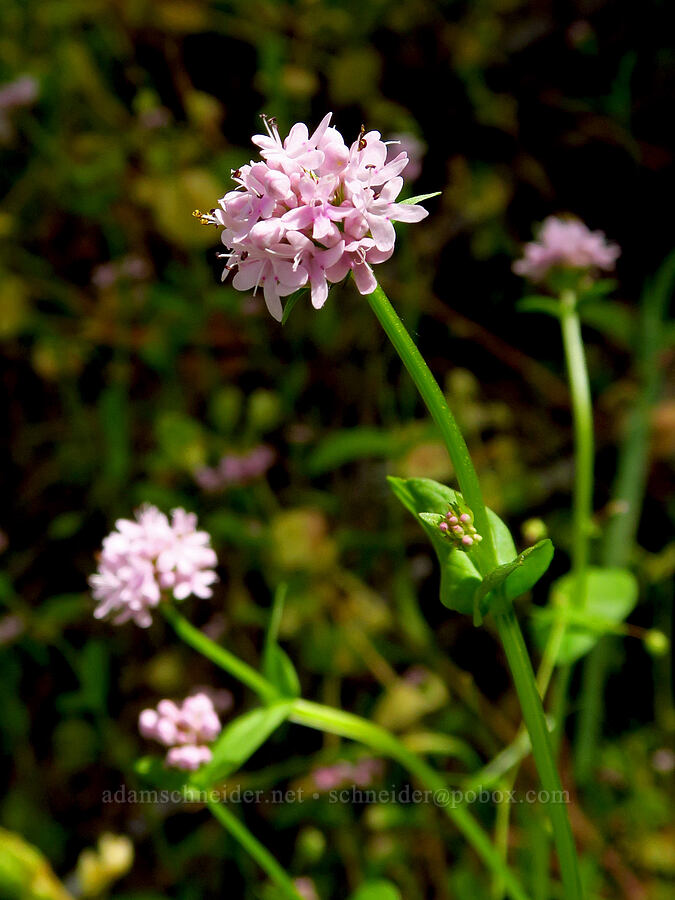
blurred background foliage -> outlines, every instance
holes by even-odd
[[[629,6],[616,0],[408,0],[40,0],[3,0],[0,9],[0,87],[25,79],[19,100],[0,90],[0,332],[4,415],[0,530],[0,697],[2,717],[0,876],[7,898],[62,897],[55,870],[73,894],[141,900],[261,896],[255,868],[200,808],[101,802],[103,791],[134,785],[133,759],[146,750],[136,731],[137,712],[163,695],[182,696],[198,683],[233,688],[237,710],[251,701],[156,624],[147,632],[93,622],[86,583],[103,535],[142,502],[193,509],[213,536],[222,577],[213,602],[188,601],[188,615],[251,662],[257,661],[273,588],[282,579],[291,586],[281,634],[309,695],[374,717],[423,749],[437,732],[456,736],[441,765],[459,783],[514,736],[519,716],[497,645],[488,634],[438,607],[436,574],[421,534],[388,497],[385,474],[452,478],[445,451],[364,303],[349,285],[334,289],[320,314],[300,303],[283,331],[267,316],[261,302],[221,284],[217,232],[191,218],[231,188],[230,171],[249,159],[260,112],[277,115],[283,132],[297,119],[316,124],[327,109],[348,138],[362,125],[420,142],[414,193],[442,190],[425,224],[400,234],[397,254],[381,271],[382,280],[447,391],[482,472],[489,504],[531,543],[545,524],[559,549],[550,577],[565,571],[572,472],[569,406],[556,323],[514,310],[523,288],[509,264],[535,223],[551,212],[572,212],[622,245],[617,298],[589,312],[587,339],[598,426],[598,537],[614,511],[609,504],[619,444],[642,384],[634,353],[642,288],[673,247],[668,200],[673,194],[672,98],[675,64],[665,0]],[[650,655],[638,629],[672,629],[672,461],[675,445],[672,355],[649,356],[662,375],[652,412],[645,507],[631,559],[643,586],[633,636],[613,647],[602,743],[593,780],[574,816],[590,897],[670,898],[675,877],[675,833],[668,812],[675,756],[666,748],[675,726],[669,658]],[[243,810],[248,823],[295,875],[312,874],[321,898],[342,898],[365,878],[389,878],[407,900],[485,897],[478,861],[427,807],[332,806],[322,801]],[[303,783],[317,765],[358,756],[357,749],[286,727],[239,776],[242,784],[266,787]],[[203,473],[223,459],[244,459],[262,446],[267,464],[207,485]],[[517,815],[513,853],[527,865],[532,815]],[[387,764],[382,784],[403,784],[403,773]],[[131,837],[134,851],[113,842],[115,833]],[[476,811],[491,828],[493,809]]]

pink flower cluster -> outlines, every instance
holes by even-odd
[[[221,732],[222,726],[212,700],[206,693],[200,692],[187,697],[180,706],[169,699],[161,700],[155,709],[144,709],[139,716],[139,730],[144,737],[155,740],[169,748],[165,759],[167,766],[192,771],[211,760],[212,752],[208,746]]]
[[[216,555],[211,547],[208,533],[197,530],[197,516],[182,509],[172,510],[171,521],[155,507],[148,505],[137,511],[135,521],[120,518],[116,523],[116,529],[104,540],[97,573],[90,578],[94,598],[99,604],[94,612],[96,618],[113,617],[114,624],[121,624],[131,619],[142,628],[151,625],[151,610],[158,605],[165,591],[171,591],[176,599],[181,600],[193,594],[204,599],[212,594],[211,586],[217,579],[214,569],[217,563]]]
[[[313,307],[321,308],[327,297],[329,283],[340,282],[351,270],[360,293],[369,295],[377,285],[370,265],[386,261],[393,252],[395,237],[393,221],[418,222],[428,214],[421,206],[395,202],[403,186],[402,172],[409,160],[403,151],[387,162],[388,150],[378,131],[362,132],[349,148],[336,128],[328,126],[332,115],[327,113],[311,137],[305,124],[296,123],[282,142],[274,118],[262,117],[268,134],[253,136],[253,143],[260,148],[262,161],[253,161],[232,173],[238,187],[224,196],[210,215],[194,212],[203,222],[224,227],[220,238],[229,252],[221,255],[228,259],[223,278],[231,270],[238,269],[232,283],[237,290],[263,289],[266,304],[274,319],[282,320],[282,298],[305,286],[310,286]]]
[[[230,485],[243,484],[260,477],[268,470],[274,460],[274,452],[267,446],[261,445],[244,454],[228,454],[222,457],[216,467],[203,467],[197,470],[194,475],[196,481],[203,490],[211,492],[221,490]]]
[[[514,272],[536,282],[542,282],[553,268],[560,267],[579,269],[594,269],[612,271],[621,251],[617,244],[608,242],[603,231],[590,231],[586,225],[575,219],[566,219],[550,216],[542,223],[538,240],[525,245],[523,258],[514,263],[513,268]]]
[[[354,764],[342,761],[330,766],[326,766],[316,769],[312,774],[315,786],[320,790],[327,791],[335,789],[347,784],[352,784],[364,788],[383,773],[383,764],[381,760],[374,758],[362,758]]]

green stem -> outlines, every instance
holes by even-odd
[[[228,832],[259,865],[268,876],[289,900],[302,900],[302,897],[285,871],[271,854],[257,839],[230,809],[227,804],[208,800],[208,808],[214,816]]]
[[[534,757],[542,787],[551,797],[562,797],[562,787],[557,770],[552,747],[540,697],[526,646],[511,604],[501,600],[494,610],[496,624],[501,641],[504,648],[518,695],[524,720],[529,733]],[[566,807],[563,802],[550,802],[548,808],[558,855],[565,896],[568,900],[577,900],[582,897],[582,892],[576,850]]]
[[[585,599],[586,581],[589,558],[589,544],[593,507],[593,476],[594,444],[592,403],[587,368],[579,318],[576,308],[576,295],[571,291],[564,291],[561,296],[561,325],[565,355],[572,400],[575,450],[575,468],[573,510],[572,571],[576,580],[575,602],[582,607]]]
[[[335,734],[358,742],[398,762],[426,788],[431,792],[431,802],[440,807],[473,847],[493,873],[502,881],[509,896],[515,900],[527,900],[526,894],[483,830],[475,821],[463,804],[463,799],[454,797],[442,775],[435,770],[387,731],[371,722],[349,713],[301,699],[294,701],[290,719],[295,722],[320,731]]]
[[[610,519],[603,541],[602,564],[608,567],[619,567],[627,565],[634,544],[644,497],[648,470],[651,415],[660,394],[664,369],[659,359],[663,343],[664,324],[675,278],[675,253],[671,253],[666,259],[654,280],[648,282],[642,295],[637,346],[637,370],[640,393],[636,404],[631,413],[621,447],[612,500],[625,508]],[[597,747],[602,729],[604,686],[616,639],[607,635],[601,639],[585,660],[581,693],[582,699],[575,738],[574,759],[576,777],[580,784],[587,783],[598,759]]]
[[[588,373],[575,292],[567,290],[561,293],[561,326],[567,370],[572,400],[575,454],[573,506],[572,573],[574,580],[573,604],[578,608],[584,608],[586,596],[593,506],[594,445],[593,412]],[[567,703],[567,692],[571,678],[571,664],[559,668],[555,702],[556,719],[553,747],[556,757],[563,734]]]
[[[420,757],[409,749],[385,729],[355,715],[298,698],[293,703],[290,717],[292,721],[327,733],[336,734],[359,742],[397,761],[437,796],[441,791],[441,799],[448,797],[448,803],[438,803],[490,868],[501,877],[513,900],[529,900],[515,878],[493,847],[488,837],[466,809],[451,798],[444,779]],[[179,637],[204,656],[258,693],[266,702],[280,698],[276,688],[261,675],[196,629],[173,607],[167,605],[161,608]]]
[[[166,619],[171,625],[178,636],[199,653],[209,659],[236,679],[254,691],[263,702],[267,703],[280,698],[277,689],[252,667],[224,648],[214,642],[185,619],[171,603],[164,603],[160,607]]]
[[[464,440],[442,392],[425,362],[380,286],[368,298],[370,305],[406,367],[443,436],[465,500],[472,509],[477,526],[484,539],[474,556],[481,574],[486,575],[497,565],[497,558],[477,475]],[[535,761],[543,789],[550,792],[561,792],[561,786],[553,755],[542,704],[525,644],[511,604],[500,599],[493,611],[500,638],[504,647],[531,741]],[[582,896],[577,857],[566,808],[563,804],[552,803],[549,810],[562,876],[566,900],[577,900]]]
[[[472,510],[477,531],[484,537],[482,543],[472,551],[481,572],[485,574],[496,567],[497,561],[491,530],[478,478],[465,441],[442,391],[380,285],[366,298],[405,366],[443,437],[455,471],[464,500]]]

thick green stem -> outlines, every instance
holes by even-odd
[[[428,367],[380,286],[367,297],[372,308],[412,378],[443,436],[465,499],[473,511],[475,520],[484,539],[474,556],[481,574],[486,575],[498,562],[477,475],[465,442],[443,395]],[[501,600],[493,610],[500,638],[504,647],[531,741],[534,756],[543,789],[561,797],[561,787],[548,734],[543,708],[530,661],[520,629],[511,604]],[[549,810],[562,876],[566,900],[578,900],[582,896],[577,857],[566,808],[561,804],[550,804]]]
[[[469,813],[459,795],[455,797],[440,774],[383,728],[352,714],[303,700],[294,701],[290,719],[295,722],[320,731],[336,734],[363,744],[373,750],[397,761],[429,791],[428,801],[441,808],[473,847],[493,873],[501,880],[509,896],[515,900],[528,900],[525,893],[485,833]]]
[[[195,650],[229,673],[234,678],[250,688],[266,703],[278,699],[279,695],[275,687],[253,668],[226,649],[217,644],[196,628],[175,609],[169,602],[161,605],[162,612],[173,628],[177,635]]]
[[[302,896],[295,887],[292,881],[270,852],[264,847],[229,808],[227,804],[208,800],[208,808],[214,816],[227,831],[260,866],[271,880],[288,900],[302,900]]]

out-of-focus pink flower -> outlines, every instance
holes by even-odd
[[[219,689],[208,686],[200,686],[194,689],[193,694],[201,693],[207,696],[210,700],[215,710],[219,713],[226,712],[231,709],[234,703],[234,698],[231,692],[226,689]]]
[[[39,95],[39,83],[33,76],[25,75],[18,78],[13,81],[0,86],[0,109],[7,111],[17,107],[30,105],[35,102]]]
[[[320,900],[313,880],[308,877],[303,876],[295,879],[293,883],[297,891],[304,900]]]
[[[313,771],[312,776],[315,785],[318,790],[325,791],[333,790],[347,784],[352,784],[364,788],[383,773],[383,762],[379,759],[365,757],[352,764],[343,760],[330,766],[323,766]]]
[[[141,127],[148,130],[152,130],[165,127],[171,122],[171,115],[168,109],[160,106],[149,110],[144,111],[139,114],[139,120]]]
[[[603,231],[590,231],[585,224],[576,219],[566,219],[550,216],[543,222],[537,240],[525,245],[523,258],[513,264],[514,272],[536,282],[544,280],[551,270],[559,267],[586,270],[612,271],[621,251],[617,244],[608,242]]]
[[[222,726],[211,697],[205,692],[201,691],[190,695],[179,705],[170,700],[161,700],[155,709],[144,709],[139,716],[139,730],[143,736],[157,741],[169,749],[166,756],[166,764],[171,767],[187,770],[193,770],[211,760],[211,751],[208,746],[220,733]]]
[[[211,585],[218,579],[214,570],[218,560],[211,547],[208,533],[197,530],[196,516],[181,509],[173,510],[170,523],[166,515],[153,506],[146,506],[136,512],[136,521],[121,519],[117,521],[115,530],[104,540],[97,573],[90,578],[94,598],[99,604],[94,612],[96,618],[112,617],[113,624],[120,624],[132,620],[142,627],[148,627],[152,621],[151,610],[159,604],[165,592],[171,591],[176,599],[183,599],[192,594],[204,598],[212,596]]]
[[[312,306],[320,309],[327,297],[329,284],[342,280],[351,270],[360,293],[370,294],[377,286],[371,266],[391,257],[396,239],[392,221],[417,222],[428,214],[421,206],[395,202],[404,182],[399,176],[409,161],[404,151],[388,159],[388,150],[378,131],[362,132],[349,148],[338,131],[329,125],[331,114],[326,115],[311,137],[304,123],[295,124],[283,142],[274,119],[263,117],[267,134],[253,136],[253,143],[259,147],[263,161],[253,161],[232,173],[238,187],[219,200],[220,207],[209,214],[195,213],[203,223],[221,225],[221,240],[228,250],[223,280],[231,270],[237,270],[232,283],[238,290],[262,289],[268,310],[279,321],[284,311],[280,300],[303,286],[310,286]]]
[[[27,75],[18,78],[13,81],[0,86],[0,141],[10,140],[14,133],[10,118],[11,112],[15,109],[33,104],[39,96],[39,83],[34,77]]]
[[[185,745],[173,747],[169,749],[166,755],[166,762],[167,766],[183,770],[192,771],[196,770],[201,766],[211,761],[213,755],[209,747],[197,745]]]
[[[150,269],[146,260],[139,256],[129,255],[116,262],[112,261],[100,264],[94,270],[92,274],[92,283],[100,289],[110,288],[121,279],[126,278],[130,280],[141,280],[147,278],[150,273]]]
[[[19,614],[9,614],[0,618],[0,646],[2,646],[10,644],[24,633],[25,629],[25,621]]]
[[[422,162],[426,152],[426,145],[418,138],[412,134],[408,133],[401,133],[399,134],[393,134],[390,139],[386,142],[388,149],[388,161],[391,161],[401,151],[405,152],[408,158],[408,164],[406,168],[406,178],[409,182],[417,179],[421,173],[422,169]]]
[[[203,467],[195,471],[194,476],[196,481],[202,489],[211,492],[221,490],[228,486],[247,483],[264,475],[274,461],[274,450],[264,445],[259,446],[244,454],[228,454],[222,457],[217,466],[213,468]]]

